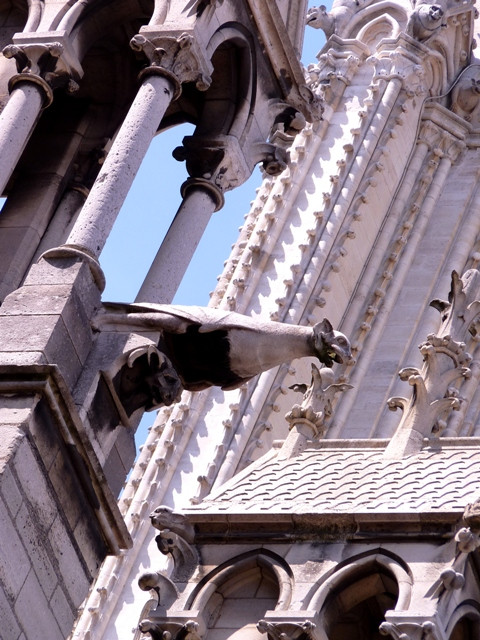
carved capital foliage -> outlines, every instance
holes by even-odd
[[[242,150],[236,137],[229,135],[220,135],[211,137],[194,135],[185,137],[182,142],[182,146],[174,149],[173,155],[176,160],[186,162],[187,171],[192,178],[199,178],[208,181],[223,193],[238,186],[247,180],[251,172],[247,164]]]
[[[262,633],[267,634],[268,640],[316,640],[315,630],[317,626],[311,621],[307,620],[302,623],[294,622],[277,622],[273,623],[265,620],[260,620],[257,624],[257,629]]]
[[[149,61],[149,66],[142,73],[146,75],[157,72],[168,76],[177,86],[177,94],[179,94],[181,84],[190,82],[194,82],[198,90],[205,91],[210,86],[213,67],[194,37],[188,33],[183,33],[177,37],[165,35],[147,28],[144,33],[138,34],[132,38],[130,45],[135,51],[143,53]]]
[[[406,92],[409,97],[425,95],[428,91],[428,84],[424,68],[420,62],[420,58],[415,56],[405,47],[401,44],[393,50],[389,50],[385,48],[374,55],[369,57],[367,61],[374,66],[374,72],[373,81],[378,83],[381,80],[392,80],[396,79],[401,82],[401,86]]]
[[[142,620],[139,625],[139,629],[144,633],[150,634],[153,640],[201,640],[202,637],[199,632],[199,626],[197,622],[190,620],[184,623],[170,621],[167,617],[160,619],[150,619]]]
[[[354,76],[369,51],[359,43],[346,43],[334,36],[331,40],[331,47],[324,53],[320,55],[318,64],[309,65],[306,71],[306,78],[310,89],[328,104],[335,97],[340,97],[344,90],[351,82]]]
[[[60,87],[66,87],[69,92],[73,92],[78,89],[78,85],[74,78],[78,79],[79,75],[78,69],[69,64],[64,55],[65,51],[64,45],[60,42],[43,43],[39,42],[31,42],[33,43],[15,44],[7,45],[2,52],[5,58],[15,60],[18,74],[12,77],[9,82],[9,90],[12,91],[15,85],[21,81],[30,81],[42,87],[46,95],[47,104],[50,104],[53,98],[51,90]]]
[[[405,621],[400,623],[384,622],[379,626],[380,635],[389,636],[395,640],[440,640],[435,623],[428,621],[421,623]]]

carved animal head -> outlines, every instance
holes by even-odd
[[[325,319],[313,327],[314,339],[314,347],[320,361],[328,367],[332,367],[334,362],[343,364],[352,360],[352,356],[350,343],[346,336],[342,333],[334,330],[328,319]]]
[[[429,18],[432,22],[434,22],[438,21],[443,17],[444,13],[443,9],[440,6],[436,5],[431,5],[429,8],[428,14]]]
[[[328,37],[334,32],[334,18],[327,11],[326,6],[322,5],[321,6],[308,8],[306,19],[306,24],[316,29],[322,29]]]
[[[122,369],[120,376],[119,394],[128,415],[143,406],[147,411],[164,406],[168,406],[179,400],[183,388],[178,375],[169,359],[151,344],[134,350],[130,353],[127,362]]]

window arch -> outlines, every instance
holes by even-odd
[[[268,610],[288,608],[291,599],[292,585],[292,577],[280,560],[263,552],[251,552],[235,558],[220,566],[208,575],[199,585],[189,600],[188,609],[202,611],[206,632],[203,640],[239,640],[247,635],[250,640],[264,640],[264,636],[256,627],[259,620],[265,617]]]
[[[472,602],[465,602],[456,609],[451,618],[447,627],[447,634],[448,640],[477,640],[480,636],[480,607],[478,603]]]
[[[406,570],[396,561],[390,557],[379,553],[374,553],[361,557],[353,558],[335,571],[325,580],[310,602],[308,609],[319,611],[325,636],[329,640],[350,640],[354,637],[358,640],[379,640],[383,637],[379,631],[379,626],[385,619],[386,611],[394,609],[406,609],[409,603],[412,581]]]

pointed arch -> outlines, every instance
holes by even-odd
[[[387,610],[403,610],[408,608],[411,596],[412,577],[400,560],[377,550],[349,559],[333,570],[322,582],[305,608],[311,610],[317,611],[323,623],[327,640],[343,640],[350,637],[353,631],[358,634],[358,639],[374,637]]]
[[[248,552],[235,557],[218,566],[202,579],[189,597],[186,609],[203,610],[212,595],[218,587],[224,585],[233,580],[237,580],[239,575],[248,573],[257,568],[265,570],[276,583],[278,590],[277,601],[274,608],[278,610],[288,609],[291,601],[293,588],[293,575],[290,569],[283,559],[267,550],[260,549]]]
[[[475,640],[480,637],[480,603],[470,600],[468,600],[457,606],[448,623],[446,629],[446,637],[450,640]]]

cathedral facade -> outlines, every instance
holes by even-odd
[[[480,65],[475,61],[475,8],[470,0],[412,3],[408,0],[336,0],[330,10],[302,2],[250,0],[5,1],[0,3],[2,19],[0,179],[6,200],[0,215],[0,377],[2,549],[0,553],[2,636],[7,640],[220,640],[246,638],[253,640],[475,640],[480,637],[480,428],[479,424],[480,246]],[[105,280],[98,258],[153,136],[181,122],[193,122],[195,130],[173,154],[187,165],[181,204],[134,303],[111,304],[101,298]],[[210,216],[223,205],[224,193],[244,182],[259,163],[264,177],[206,310],[182,309],[169,305]],[[305,27],[323,30],[327,40],[314,63],[303,69],[299,61]],[[134,433],[144,409],[160,409],[135,462]]]

